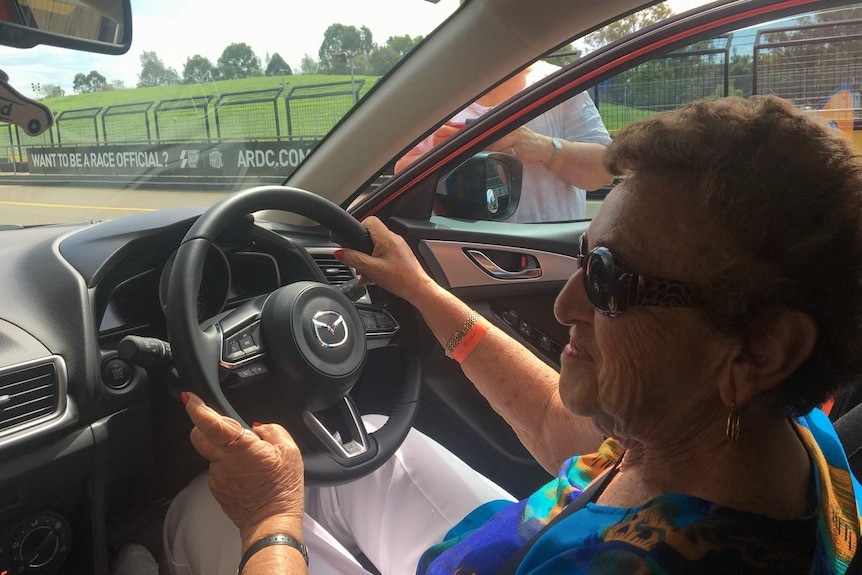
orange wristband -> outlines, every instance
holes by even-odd
[[[486,335],[489,330],[489,324],[485,321],[480,321],[470,327],[470,329],[458,343],[452,352],[452,358],[460,364],[464,361]]]

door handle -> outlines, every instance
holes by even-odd
[[[507,270],[498,265],[480,250],[473,249],[469,249],[465,252],[479,267],[489,275],[497,279],[504,280],[515,280],[534,279],[542,276],[542,269],[535,258],[531,258],[536,261],[535,266],[525,267],[519,270],[513,271]]]

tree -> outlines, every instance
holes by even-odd
[[[730,60],[728,72],[730,85],[728,91],[729,95],[734,95],[747,97],[751,95],[752,91],[752,54],[734,54]]]
[[[361,39],[359,30],[354,26],[346,26],[342,24],[336,23],[329,26],[324,33],[324,39],[319,50],[319,68],[321,73],[328,74],[347,74],[350,70],[350,60],[354,54],[362,52],[363,45],[369,38]],[[370,31],[366,32],[367,28],[363,27],[363,33],[370,35]],[[349,58],[344,55],[350,54]]]
[[[370,29],[366,26],[362,26],[359,31],[360,37],[360,44],[359,51],[367,55],[370,54],[375,47],[373,40],[373,35]]]
[[[183,84],[200,84],[212,81],[217,77],[217,70],[210,60],[202,55],[197,54],[186,59],[183,69]]]
[[[50,98],[63,97],[65,93],[61,86],[53,84],[41,84],[39,90],[43,97]]]
[[[225,48],[217,63],[222,78],[226,79],[245,78],[262,75],[260,60],[249,45],[245,43],[233,43]]]
[[[91,93],[101,91],[103,90],[107,83],[106,78],[93,69],[89,74],[85,75],[81,73],[76,74],[73,80],[73,90],[77,93]]]
[[[392,49],[397,54],[399,59],[404,57],[407,53],[411,51],[422,38],[421,36],[412,39],[409,35],[403,35],[401,36],[393,36],[387,39],[386,46]]]
[[[592,49],[597,49],[616,40],[629,35],[649,25],[667,18],[674,14],[672,8],[666,3],[660,3],[616,21],[588,35],[584,39],[585,44]]]
[[[378,47],[369,55],[369,74],[381,76],[387,73],[401,58],[397,50],[388,45],[386,46]]]
[[[142,68],[139,74],[139,79],[137,87],[148,87],[179,84],[180,82],[179,74],[172,68],[167,68],[162,61],[154,51],[143,51],[140,58]]]
[[[119,79],[114,79],[112,82],[113,87],[117,90],[121,90],[126,88],[125,83],[123,80]]]
[[[269,76],[292,75],[292,71],[290,67],[276,51],[270,58],[266,68],[265,75]]]
[[[319,64],[313,57],[306,53],[303,57],[300,64],[300,70],[302,74],[318,74],[320,70]]]
[[[88,91],[86,75],[82,73],[77,73],[73,79],[73,91],[76,93],[84,93]]]

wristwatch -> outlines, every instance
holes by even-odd
[[[553,147],[552,155],[546,163],[546,164],[550,164],[555,158],[562,148],[562,143],[558,137],[552,137],[551,140]]]

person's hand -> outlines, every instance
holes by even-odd
[[[511,154],[517,157],[523,162],[547,162],[553,154],[553,146],[549,137],[537,133],[524,126],[522,126],[492,144],[486,150]]]
[[[304,509],[304,470],[300,451],[288,432],[278,424],[255,424],[253,430],[244,429],[240,423],[211,409],[196,395],[184,391],[183,398],[187,412],[195,426],[190,435],[191,441],[196,450],[210,462],[209,477],[210,489],[226,514],[243,533],[252,531],[265,520],[276,517],[301,523]]]
[[[360,277],[360,285],[376,284],[415,305],[416,300],[425,289],[436,284],[426,273],[403,238],[388,229],[385,224],[373,215],[362,222],[368,230],[374,245],[373,254],[369,255],[350,249],[336,250],[335,257],[344,263],[356,269]]]
[[[434,147],[451,137],[465,127],[465,123],[450,123],[445,124],[436,130],[432,135],[432,140]]]

